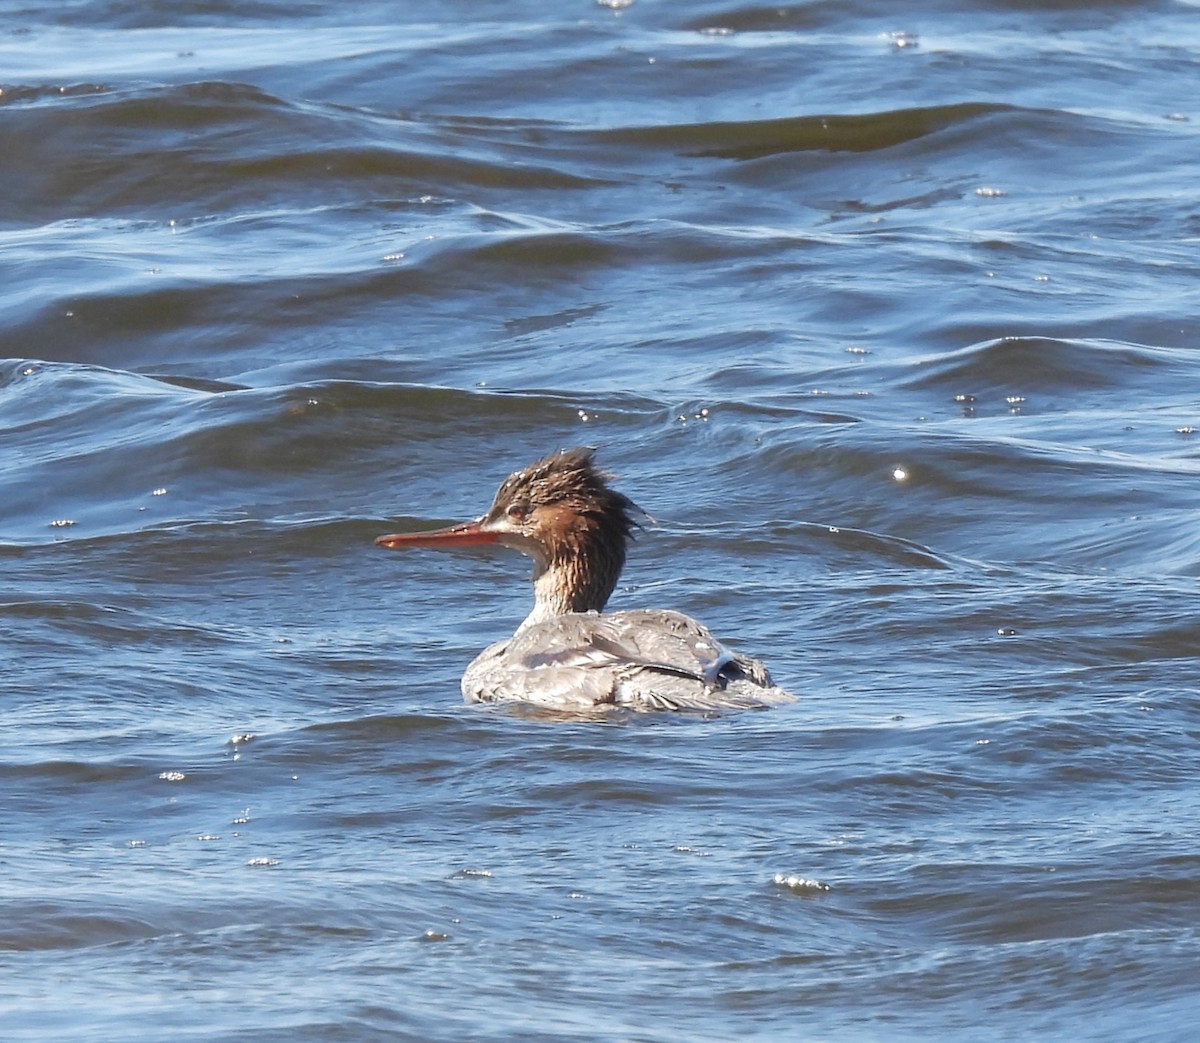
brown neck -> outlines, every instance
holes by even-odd
[[[602,516],[575,518],[569,529],[558,531],[536,560],[534,575],[535,606],[523,626],[571,612],[602,611],[616,586],[625,560],[626,533],[615,528]]]

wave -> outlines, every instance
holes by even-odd
[[[693,156],[748,160],[784,153],[805,151],[838,152],[865,152],[882,150],[935,133],[949,127],[967,124],[985,117],[1015,111],[1008,105],[971,102],[855,115],[824,114],[740,122],[714,122],[623,129],[597,133],[597,138],[609,143],[665,148]]]
[[[912,389],[936,389],[963,396],[963,405],[974,404],[974,392],[1016,390],[1041,393],[1117,387],[1127,389],[1140,383],[1158,385],[1173,372],[1182,375],[1195,365],[1192,351],[1100,340],[1064,339],[1046,337],[1008,336],[971,345],[952,351],[915,358],[908,366],[913,375],[902,379],[901,386]]]
[[[542,430],[552,421],[565,445],[588,440],[580,415],[604,418],[607,424],[638,426],[649,416],[665,417],[670,409],[664,402],[634,393],[573,394],[555,390],[464,389],[374,380],[307,380],[295,370],[287,382],[250,386],[172,376],[158,377],[93,366],[16,359],[0,367],[0,431],[20,440],[24,451],[10,462],[0,483],[5,502],[0,541],[9,546],[70,542],[151,529],[158,531],[206,522],[217,524],[355,516],[363,493],[350,488],[389,471],[388,456],[404,453],[406,482],[425,482],[444,493],[444,474],[460,469],[461,442],[491,438],[497,431],[528,432],[527,448],[507,462],[480,460],[481,486],[486,493],[506,469],[547,451]],[[330,462],[338,460],[339,479],[328,480]]]

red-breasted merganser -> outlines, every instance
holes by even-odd
[[[503,544],[533,558],[534,608],[512,637],[489,646],[468,666],[461,683],[467,702],[517,701],[568,712],[620,707],[636,710],[710,710],[769,706],[794,701],[795,697],[773,684],[764,664],[723,647],[698,621],[675,611],[632,610],[601,614],[622,570],[640,508],[608,485],[609,475],[595,467],[592,447],[557,451],[510,475],[501,485],[489,510],[477,520],[433,531],[384,535],[375,543],[391,548]]]

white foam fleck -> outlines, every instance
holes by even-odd
[[[773,883],[777,886],[791,891],[795,893],[804,893],[827,892],[832,889],[829,885],[812,878],[808,878],[793,874],[776,873],[773,878]]]

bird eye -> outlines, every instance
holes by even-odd
[[[527,514],[527,510],[522,506],[514,504],[509,506],[506,512],[509,518],[515,521],[523,521]]]

